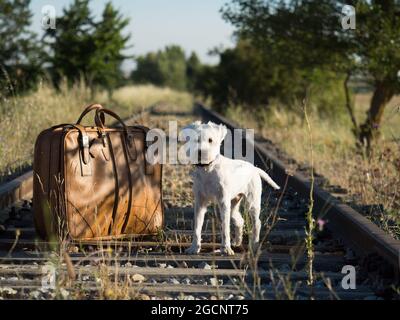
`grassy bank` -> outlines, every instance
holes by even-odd
[[[348,190],[348,194],[343,198],[358,204],[367,216],[395,237],[400,238],[400,111],[398,107],[400,103],[400,98],[396,97],[388,105],[382,125],[382,134],[374,150],[374,154],[370,160],[361,156],[355,147],[355,139],[351,131],[351,123],[346,116],[335,118],[322,118],[310,107],[310,116],[313,136],[314,164],[315,170],[327,178],[331,184],[340,186]],[[232,107],[227,110],[228,117],[237,121],[242,125],[249,128],[254,128],[275,143],[291,157],[302,163],[309,163],[309,139],[305,121],[300,107],[296,110],[288,112],[277,106],[272,106],[267,110],[255,114],[243,108],[237,107]],[[364,94],[355,97],[355,112],[359,123],[364,120],[370,97]]]
[[[159,88],[149,85],[124,87],[115,91],[110,99],[105,92],[97,92],[93,98],[88,86],[81,83],[71,87],[61,86],[60,90],[55,90],[51,85],[45,84],[40,85],[37,91],[24,96],[10,97],[0,101],[0,182],[6,177],[18,172],[31,164],[34,143],[38,134],[44,129],[59,123],[74,123],[78,119],[83,107],[93,102],[101,103],[106,107],[117,111],[123,118],[146,107],[160,103],[189,107],[193,104],[191,95],[166,88]]]

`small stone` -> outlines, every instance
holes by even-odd
[[[182,282],[184,282],[182,283],[188,285],[191,284],[191,280],[188,278],[184,278]]]
[[[67,299],[69,296],[69,291],[63,288],[60,289],[61,296],[65,299]]]
[[[283,272],[287,271],[286,272],[291,270],[290,266],[288,264],[284,264],[280,266],[279,269],[279,270]]]
[[[139,300],[150,300],[150,297],[148,295],[144,294],[140,294],[136,297],[138,301]]]
[[[166,265],[168,266],[165,268],[170,269],[175,268],[171,265]]]
[[[165,263],[160,263],[159,262],[158,267],[162,268],[166,268],[167,266],[167,264]]]
[[[71,252],[76,253],[80,252],[79,251],[79,247],[78,246],[74,246],[71,248]]]
[[[180,284],[180,282],[175,278],[171,278],[170,280],[169,278],[169,282],[173,284]]]
[[[14,289],[9,287],[2,287],[4,288],[0,288],[0,293],[5,293],[9,295],[14,295],[18,292]]]
[[[202,262],[198,265],[198,269],[199,268],[207,270],[211,270],[212,268],[209,264],[203,261],[204,262]]]
[[[32,297],[34,299],[39,299],[40,295],[40,292],[36,290],[31,292],[30,291],[29,296]]]
[[[346,252],[345,256],[344,256],[346,260],[352,260],[356,258],[355,255],[354,251],[352,249],[348,248],[347,247]]]
[[[132,281],[134,282],[138,282],[140,283],[145,281],[146,280],[144,276],[140,274],[134,274],[131,278]]]
[[[214,277],[210,279],[210,284],[213,286],[223,285],[223,281],[222,279],[218,279]]]
[[[125,267],[132,267],[132,264],[129,262],[128,261],[125,265]]]

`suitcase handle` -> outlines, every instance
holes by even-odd
[[[122,126],[125,132],[127,133],[128,131],[127,127],[122,119],[114,112],[108,109],[102,107],[100,108],[95,108],[96,110],[96,114],[95,118],[96,126],[97,126],[103,129],[106,129],[105,123],[104,114],[107,114],[116,119]]]
[[[82,113],[76,123],[77,124],[79,125],[84,117],[86,116],[86,114],[93,110],[98,110],[103,109],[103,106],[95,103],[87,106]],[[101,114],[100,115],[100,120],[104,125],[105,121],[105,118],[103,113]],[[98,117],[98,115],[96,111],[95,120],[95,121],[97,125],[96,117]]]
[[[102,114],[107,114],[113,117],[120,122],[123,127],[125,134],[126,139],[127,137],[128,143],[129,144],[134,143],[128,136],[128,130],[123,120],[114,112],[108,109],[104,108],[99,108],[97,109],[96,110],[96,114],[100,114],[100,117],[98,116],[95,117],[96,123],[96,125],[104,129],[106,128],[104,124],[105,123],[100,120]],[[146,174],[151,175],[154,173],[154,169],[153,165],[150,164],[145,161],[145,170]],[[134,126],[137,128],[143,130],[145,136],[145,138],[148,130],[149,129],[143,126]],[[136,159],[136,155],[133,157]],[[136,150],[135,153],[136,154]]]

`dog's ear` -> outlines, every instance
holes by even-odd
[[[221,124],[217,127],[219,128],[220,138],[220,142],[222,142],[224,140],[227,133],[227,127],[225,125]]]

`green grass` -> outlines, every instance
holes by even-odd
[[[365,213],[369,218],[395,237],[400,238],[400,111],[398,107],[400,103],[400,97],[395,97],[387,106],[381,128],[381,135],[375,146],[374,153],[371,159],[364,159],[355,147],[355,138],[351,131],[351,123],[346,115],[335,118],[322,118],[310,107],[309,116],[312,126],[314,161],[314,167],[316,172],[328,178],[330,184],[339,185],[348,190],[348,198],[358,205],[372,208]],[[237,120],[242,126],[255,129],[264,136],[270,139],[291,157],[302,163],[309,163],[309,152],[307,124],[301,111],[301,107],[294,111],[288,111],[277,105],[273,105],[267,110],[261,111],[256,114],[239,106],[227,108],[227,117]],[[355,99],[355,113],[360,124],[365,118],[365,112],[368,107],[370,95],[357,95]]]

